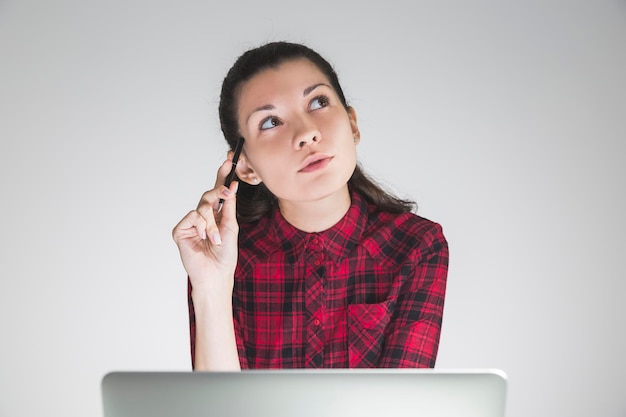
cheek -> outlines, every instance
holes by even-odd
[[[254,158],[249,158],[250,165],[259,177],[265,181],[269,180],[273,177],[280,177],[280,173],[281,169],[284,165],[284,159],[279,152],[275,150],[262,148],[258,148],[250,151],[254,156]]]
[[[336,138],[338,140],[353,140],[353,135],[351,126],[350,121],[346,114],[340,113],[342,114],[335,114],[332,118],[328,118],[325,122],[325,126],[327,130],[326,134]]]

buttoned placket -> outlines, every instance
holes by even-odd
[[[305,282],[305,306],[307,314],[306,332],[305,367],[310,368],[322,368],[324,365],[324,331],[325,309],[325,263],[326,253],[325,253],[323,237],[317,234],[307,236],[304,248],[304,259],[306,275]]]

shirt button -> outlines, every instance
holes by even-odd
[[[320,245],[319,244],[319,238],[315,237],[317,238],[314,238],[312,243],[316,246]]]
[[[315,326],[319,326],[320,325],[320,321],[319,319],[315,319],[313,322],[313,323]]]
[[[315,265],[318,266],[322,263],[321,262],[319,259],[316,259],[314,262]]]

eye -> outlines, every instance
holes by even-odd
[[[324,96],[317,96],[311,100],[309,107],[312,110],[316,110],[321,108],[326,107],[329,105],[329,101],[328,97]]]
[[[279,119],[273,116],[271,116],[262,120],[259,126],[260,131],[261,130],[266,130],[271,129],[281,124],[282,124]]]

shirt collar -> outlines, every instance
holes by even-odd
[[[288,262],[294,263],[301,258],[305,251],[312,250],[323,251],[331,261],[338,263],[354,249],[361,239],[367,222],[368,214],[368,207],[362,196],[356,192],[351,192],[351,205],[342,219],[332,227],[322,232],[310,233],[299,230],[287,222],[277,208],[272,215],[272,235],[276,242],[284,253]]]

